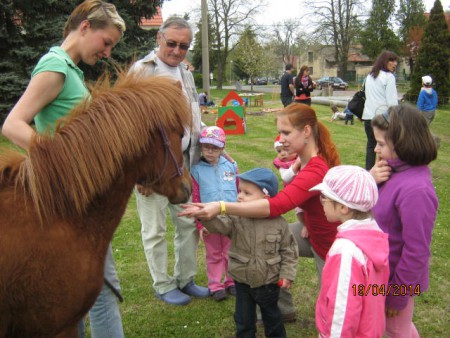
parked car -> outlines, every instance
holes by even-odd
[[[344,81],[339,77],[332,77],[326,76],[317,80],[317,84],[319,87],[319,89],[322,89],[322,87],[331,85],[334,89],[339,89],[346,90],[348,87],[348,83]]]
[[[262,77],[264,78],[259,78],[255,79],[255,83],[253,84],[258,85],[267,85],[268,83],[267,78],[266,78]]]
[[[273,85],[277,85],[280,84],[280,79],[276,79],[274,78],[270,80]]]

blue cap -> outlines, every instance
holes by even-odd
[[[237,177],[255,184],[267,195],[271,197],[275,196],[278,192],[278,180],[276,176],[272,170],[265,168],[256,168],[241,174],[237,175]]]

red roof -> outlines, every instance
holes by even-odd
[[[162,25],[163,21],[162,12],[161,13],[161,8],[158,6],[156,9],[157,11],[151,19],[147,19],[143,18],[141,20],[141,28],[145,29],[149,29],[158,28]]]

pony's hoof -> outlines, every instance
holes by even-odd
[[[163,301],[171,305],[184,305],[188,304],[191,300],[191,298],[187,295],[182,292],[178,289],[174,289],[164,294],[162,294],[156,293],[157,297]]]

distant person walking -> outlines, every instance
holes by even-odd
[[[422,77],[422,83],[423,87],[422,87],[418,98],[417,105],[417,109],[421,110],[427,120],[429,126],[433,120],[435,116],[435,111],[437,107],[438,101],[438,97],[436,91],[432,87],[432,78],[427,75]]]
[[[375,62],[371,71],[365,81],[365,93],[366,99],[362,119],[364,121],[365,131],[367,136],[366,157],[366,162],[365,166],[367,170],[371,169],[375,163],[375,149],[376,143],[371,122],[375,115],[381,114],[387,110],[389,106],[393,106],[398,104],[398,95],[396,86],[395,73],[397,65],[398,57],[394,52],[388,51],[381,53]]]
[[[293,96],[295,95],[294,84],[294,77],[292,73],[293,68],[292,64],[288,63],[285,67],[285,72],[281,79],[280,83],[281,85],[281,93],[280,95],[282,104],[283,104],[284,108],[293,102]]]

